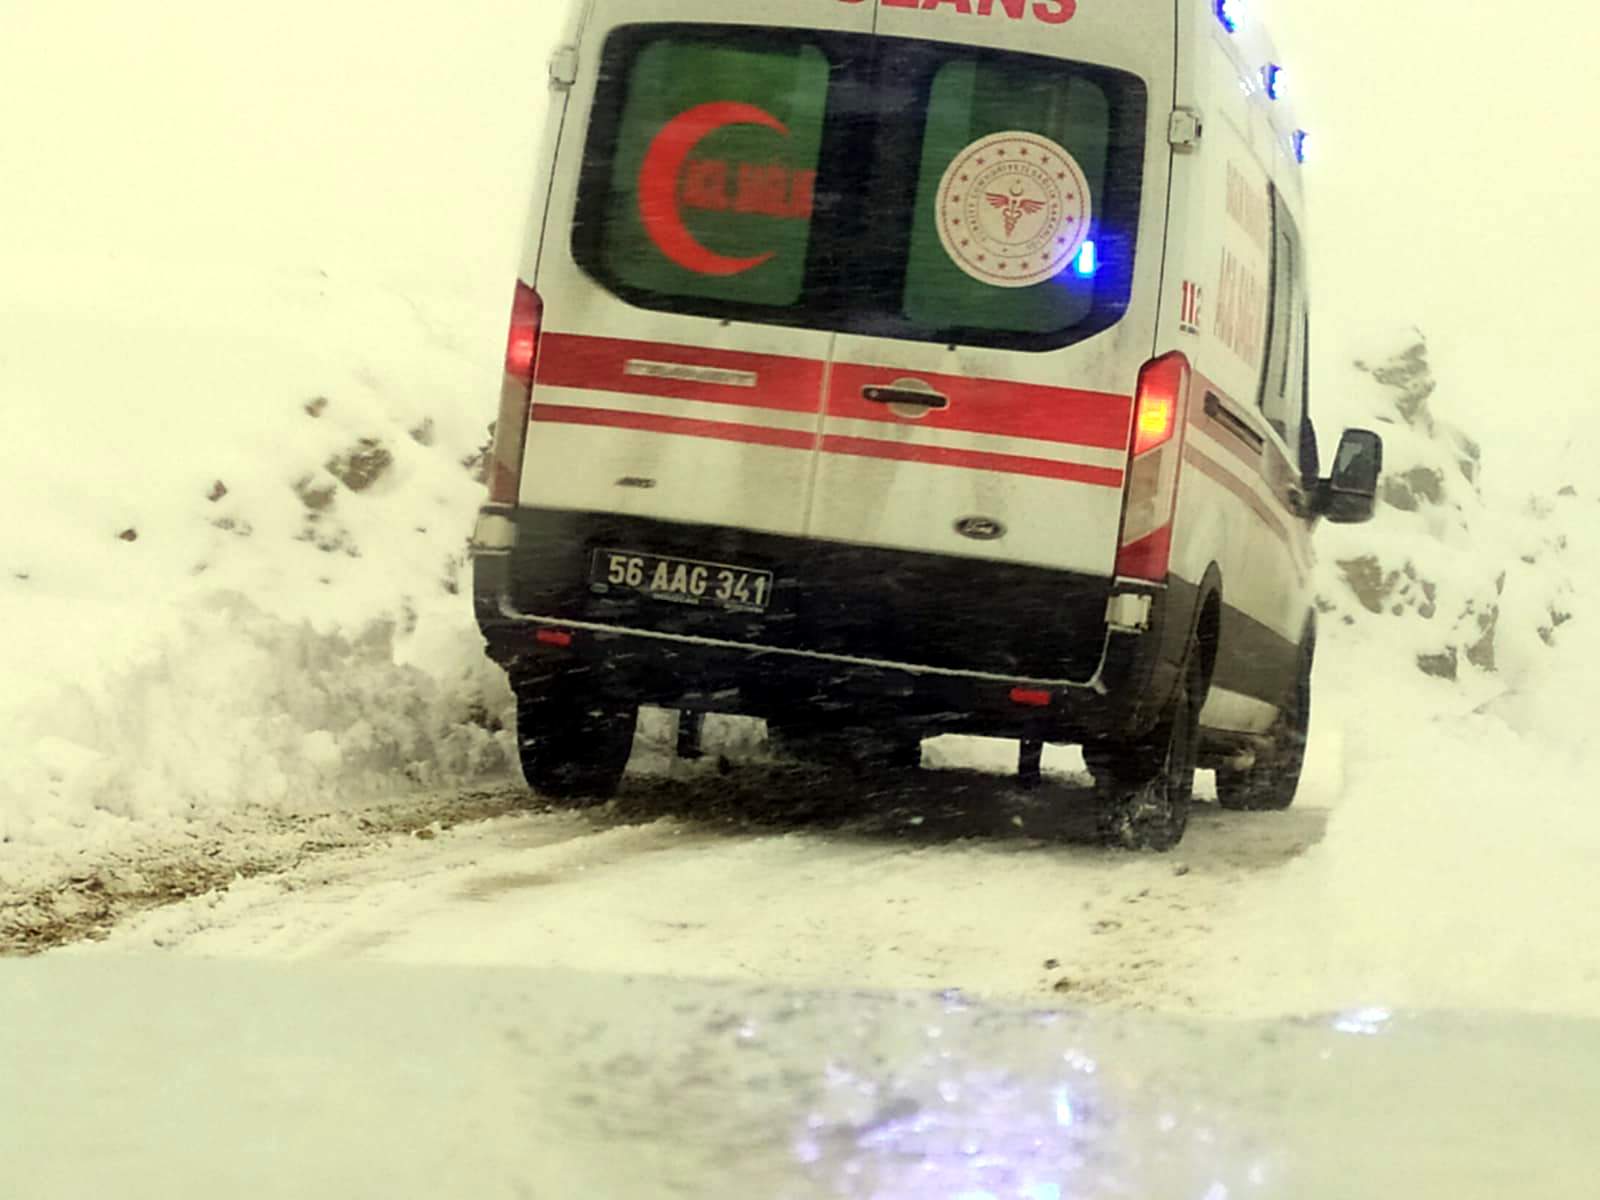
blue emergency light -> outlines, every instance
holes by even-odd
[[[1262,71],[1264,87],[1267,95],[1271,100],[1276,101],[1283,99],[1286,94],[1286,77],[1283,68],[1277,64],[1268,64]]]
[[[1304,130],[1297,130],[1293,135],[1293,145],[1295,157],[1298,163],[1304,164],[1307,160],[1308,153],[1309,133]]]
[[[1074,261],[1074,270],[1078,277],[1087,279],[1092,278],[1097,274],[1099,267],[1099,261],[1096,243],[1091,240],[1084,243]]]
[[[1237,33],[1242,20],[1243,5],[1242,0],[1213,0],[1215,13],[1220,23],[1229,34]]]

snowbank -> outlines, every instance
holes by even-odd
[[[507,734],[485,706],[486,682],[469,668],[478,646],[459,637],[460,664],[439,674],[397,661],[395,626],[377,622],[355,636],[271,617],[242,596],[222,594],[198,599],[185,611],[176,633],[155,644],[136,666],[55,692],[10,722],[10,773],[0,783],[0,838],[8,842],[94,842],[126,823],[148,828],[176,818],[201,818],[216,810],[265,806],[282,810],[349,805],[410,784],[435,787],[504,770]]]
[[[497,405],[506,322],[546,89],[545,59],[558,10],[499,0],[404,12],[291,0],[252,13],[199,0],[173,0],[152,13],[107,3],[9,13],[0,47],[0,109],[31,116],[0,126],[0,495],[0,728],[0,878],[38,850],[71,850],[249,805],[318,807],[372,788],[463,779],[504,766],[504,684],[484,664],[463,593],[466,543],[481,490],[474,469]]]
[[[1349,1004],[1596,1014],[1600,1009],[1600,915],[1593,903],[1594,868],[1600,861],[1600,812],[1592,799],[1600,753],[1587,728],[1600,698],[1600,628],[1591,609],[1600,570],[1596,490],[1556,477],[1531,497],[1478,470],[1473,440],[1438,415],[1455,407],[1448,389],[1436,393],[1426,343],[1400,339],[1394,355],[1351,370],[1344,386],[1386,438],[1389,454],[1383,504],[1373,525],[1321,530],[1322,605],[1312,754],[1315,761],[1339,746],[1344,780],[1323,845],[1276,876],[1249,880],[1240,903],[1253,919],[1232,938],[1231,952],[1201,963],[1200,994],[1234,995],[1240,1013],[1303,1011],[1325,1002],[1331,982]]]
[[[458,781],[505,769],[505,684],[484,660],[469,610],[466,546],[481,489],[476,466],[494,410],[503,312],[313,275],[232,283],[165,272],[161,307],[72,305],[42,289],[5,323],[20,335],[0,363],[0,502],[14,515],[0,544],[0,624],[23,635],[0,642],[0,845],[78,845],[113,835],[118,823],[180,821],[246,805],[315,806],[360,799],[375,788]],[[78,369],[88,326],[97,360],[116,365],[103,375]],[[132,292],[138,281],[102,272],[103,293]]]

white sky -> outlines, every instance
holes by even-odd
[[[184,275],[237,261],[239,272],[321,270],[458,291],[493,281],[507,295],[520,241],[545,92],[546,34],[559,5],[552,0],[277,0],[165,0],[143,5],[114,0],[0,1],[0,252],[49,253],[165,264]]]
[[[1434,341],[1449,391],[1438,404],[1488,441],[1492,465],[1518,477],[1550,479],[1549,450],[1559,455],[1555,470],[1584,470],[1567,441],[1581,445],[1600,405],[1600,373],[1592,354],[1600,261],[1600,157],[1592,146],[1594,111],[1600,95],[1592,58],[1600,40],[1600,11],[1582,0],[1549,0],[1533,8],[1483,0],[1362,0],[1309,4],[1299,0],[1258,0],[1295,77],[1297,99],[1316,138],[1310,176],[1317,282],[1340,327],[1330,340],[1324,318],[1323,347],[1330,355],[1354,353],[1367,321],[1418,323]]]
[[[188,273],[236,262],[239,270],[341,272],[498,301],[516,257],[542,101],[547,30],[559,13],[557,0],[278,0],[267,6],[228,0],[169,0],[137,6],[118,0],[0,1],[0,261],[53,255],[70,274],[109,258]],[[1600,159],[1589,142],[1600,19],[1585,0],[1547,0],[1535,13],[1494,0],[1350,0],[1336,4],[1257,0],[1275,29],[1316,143],[1310,173],[1324,399],[1340,382],[1332,367],[1373,347],[1373,329],[1418,324],[1431,334],[1450,392],[1440,406],[1484,436],[1499,463],[1547,472],[1543,449],[1558,449],[1593,423],[1600,374],[1587,351],[1600,263]]]

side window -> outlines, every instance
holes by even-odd
[[[1302,321],[1301,331],[1303,362],[1301,375],[1302,381],[1302,422],[1299,441],[1300,468],[1304,479],[1308,485],[1318,479],[1321,473],[1320,452],[1310,405],[1310,321],[1308,313]]]
[[[1265,416],[1294,454],[1302,453],[1301,430],[1305,410],[1308,357],[1307,333],[1308,329],[1304,251],[1297,225],[1281,198],[1274,192],[1273,282],[1270,338],[1262,406]]]

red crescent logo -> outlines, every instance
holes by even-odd
[[[750,258],[737,258],[720,255],[703,246],[684,225],[678,201],[681,173],[691,153],[708,135],[732,125],[758,125],[789,137],[787,126],[759,107],[737,102],[712,102],[690,109],[665,125],[647,152],[638,181],[640,216],[650,238],[666,257],[684,269],[706,276],[727,277],[750,271],[775,257],[772,253]]]

